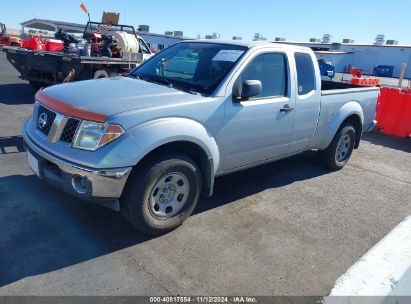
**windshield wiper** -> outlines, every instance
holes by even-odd
[[[173,83],[172,86],[172,88],[174,88],[191,94],[196,95],[200,95],[200,93],[196,90],[192,88],[186,86],[182,84],[177,83]]]
[[[149,76],[148,77],[148,81],[151,81],[156,83],[165,85],[169,87],[173,87],[172,81],[171,83],[168,79],[155,77]]]
[[[141,74],[137,74],[133,76],[135,76],[140,80],[146,81],[148,82],[155,83],[168,86],[169,87],[173,87],[173,85],[169,80],[162,78],[155,77],[148,75]]]
[[[137,79],[153,83],[156,83],[161,85],[165,85],[171,88],[172,88],[186,92],[195,95],[199,95],[200,93],[194,89],[179,83],[173,82],[165,78],[156,77],[148,75],[138,74],[132,76],[138,77],[137,78]]]
[[[142,74],[136,73],[138,74],[129,74],[129,78],[130,76],[133,77],[134,77],[139,80],[142,80],[142,76],[143,78]]]

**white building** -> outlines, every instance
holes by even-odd
[[[325,34],[322,39],[314,38],[310,38],[310,42],[291,42],[285,41],[285,38],[277,37],[275,42],[305,46],[312,48],[316,53],[318,59],[324,59],[331,62],[336,68],[336,72],[346,72],[350,66],[361,68],[365,74],[373,74],[374,68],[381,65],[389,66],[393,66],[393,77],[399,77],[401,66],[405,62],[407,65],[405,77],[411,79],[411,45],[399,45],[398,41],[386,39],[384,35],[378,35],[374,44],[367,44],[355,43],[350,39],[343,39],[343,43],[338,43],[332,42],[332,34]],[[142,37],[153,51],[160,51],[180,41],[185,40],[190,38],[183,37],[183,32],[179,31],[168,31],[163,34],[150,33],[148,25],[142,26],[136,27],[142,29],[136,33]],[[65,22],[40,19],[32,19],[21,23],[23,33],[26,28],[31,28],[55,32],[59,29],[72,33],[83,33],[86,24],[77,24]],[[266,40],[268,39],[258,32],[254,36],[254,40]],[[209,39],[218,39],[220,34],[214,33],[211,35],[205,35]],[[235,37],[237,40],[241,37]]]
[[[402,63],[408,64],[405,76],[407,78],[411,78],[411,45],[399,45],[397,41],[388,39],[386,44],[385,39],[379,35],[374,44],[367,44],[355,43],[350,39],[344,39],[344,43],[320,42],[316,41],[310,42],[291,42],[283,41],[282,43],[304,46],[312,48],[316,53],[318,59],[324,59],[331,62],[336,68],[336,72],[346,72],[349,66],[360,68],[367,74],[372,75],[375,67],[381,65],[394,66],[393,77],[399,77]]]
[[[160,51],[183,40],[187,40],[191,38],[174,36],[158,34],[153,33],[141,32],[137,32],[137,36],[138,34],[147,44],[153,51]]]

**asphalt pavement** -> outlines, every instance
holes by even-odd
[[[117,213],[99,206],[79,201],[45,184],[32,174],[26,163],[21,134],[21,124],[31,114],[34,92],[28,83],[19,79],[17,73],[5,59],[4,53],[0,53],[0,295],[283,295],[302,295],[321,296],[328,293],[337,278],[403,219],[411,214],[411,141],[375,133],[366,136],[346,167],[342,171],[330,173],[319,165],[315,152],[308,152],[288,159],[216,179],[214,197],[201,200],[194,214],[177,230],[159,237],[147,237],[137,232]]]

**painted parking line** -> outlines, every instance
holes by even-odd
[[[331,297],[342,297],[346,299],[342,302],[353,302],[347,298],[359,296],[376,296],[380,297],[395,296],[411,296],[411,215],[398,225],[337,280],[329,295]],[[324,302],[327,303],[326,297]],[[335,301],[327,301],[330,303]]]

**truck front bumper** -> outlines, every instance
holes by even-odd
[[[113,209],[118,209],[118,199],[122,193],[127,179],[131,171],[131,167],[102,169],[89,168],[69,162],[57,157],[41,148],[33,141],[32,141],[27,133],[23,132],[24,143],[29,159],[29,164],[33,171],[42,179],[56,187],[63,190],[69,194],[78,198],[103,204]],[[116,208],[110,203],[116,202]]]

